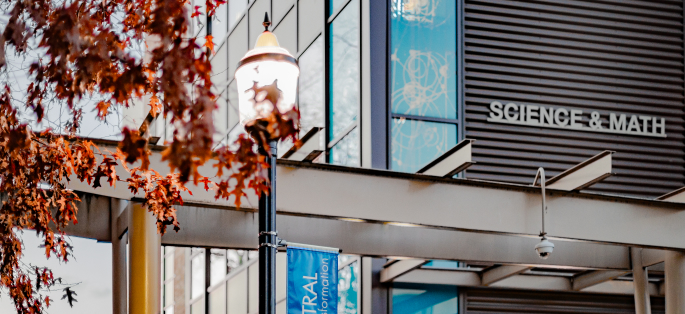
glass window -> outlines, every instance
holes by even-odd
[[[201,252],[198,254],[193,256],[191,260],[191,299],[199,297],[203,295],[205,291],[205,254]]]
[[[400,118],[392,120],[392,160],[391,169],[398,171],[411,172],[415,172],[420,169],[431,161],[444,153],[456,144],[457,140],[457,124],[432,122]]]
[[[392,0],[391,19],[391,55],[392,113],[450,119],[457,119],[457,83],[456,68],[457,64],[456,29],[456,1],[438,1]]]
[[[277,303],[276,308],[276,314],[287,314],[287,302],[288,301],[284,300],[279,303]]]
[[[300,69],[298,101],[301,118],[301,133],[304,134],[314,126],[325,127],[324,110],[324,65],[324,47],[323,38],[319,37],[299,58],[299,65]]]
[[[232,0],[228,2],[228,30],[232,29],[236,24],[245,11],[247,6],[247,0]]]
[[[174,304],[174,285],[173,281],[169,281],[171,282],[164,283],[164,307],[166,307],[170,306]]]
[[[351,255],[340,254],[338,257],[338,264],[341,265],[350,260],[355,257]]]
[[[358,314],[359,299],[358,301],[359,293],[359,277],[358,262],[355,261],[339,270],[338,279],[338,314]]]
[[[338,142],[335,145],[331,150],[330,155],[330,162],[333,164],[355,167],[360,167],[360,151],[359,144],[360,142],[358,129],[356,126],[351,132]]]
[[[329,15],[335,13],[337,9],[338,10],[340,6],[346,2],[346,0],[329,0],[330,6],[330,10]]]
[[[429,268],[431,268],[452,269],[459,268],[459,262],[455,261],[443,260],[430,260],[430,261],[422,266],[422,267]]]
[[[173,278],[174,274],[174,254],[173,247],[165,247],[164,266],[164,276],[163,280],[168,280]]]
[[[240,121],[239,100],[239,95],[237,89],[237,80],[232,80],[228,86],[227,91],[227,101],[229,108],[228,114],[229,116],[229,128],[231,127]]]
[[[227,250],[227,256],[228,271],[229,273],[240,266],[244,264],[248,261],[248,251],[244,250]]]
[[[313,17],[320,16],[321,12],[324,12],[324,6],[327,2],[320,0],[298,0],[297,12],[298,14],[298,51],[304,51],[311,43],[322,31],[324,25],[324,19],[320,18],[311,18]]]
[[[330,140],[336,139],[358,122],[360,91],[359,71],[360,65],[359,4],[358,0],[352,0],[330,25],[330,45],[329,49],[330,61],[329,99],[330,113],[328,131]],[[346,150],[356,149],[356,152],[347,151],[347,157],[355,156],[358,160],[347,162],[351,164],[359,164],[359,145],[358,136],[348,138],[347,142],[356,141],[345,146]]]
[[[390,44],[391,62],[391,111],[393,118],[391,129],[391,169],[406,172],[415,172],[456,144],[458,139],[457,128],[459,124],[457,93],[457,52],[456,37],[457,25],[455,1],[391,0]]]
[[[228,26],[228,4],[224,4],[219,6],[212,17],[212,32],[214,43],[218,46],[225,38],[227,34]]]
[[[248,291],[247,287],[248,281],[248,271],[243,271],[230,279],[228,282],[228,287],[227,291],[228,297],[228,314],[248,314]],[[255,310],[251,312],[256,312],[256,308]]]
[[[226,286],[227,285],[223,284],[210,292],[209,297],[209,314],[226,314],[227,297]]]
[[[222,281],[225,277],[227,273],[227,267],[226,250],[218,249],[211,249],[210,260],[210,286],[214,285]]]
[[[191,305],[191,314],[205,314],[204,299],[200,299]]]
[[[248,269],[248,309],[249,313],[256,314],[259,310],[258,302],[259,300],[258,280],[259,278],[258,268],[258,264],[256,263],[251,265]],[[234,314],[233,312],[228,314]]]
[[[453,314],[458,313],[458,292],[456,286],[421,285],[401,286],[396,286],[392,290],[392,310],[393,314]]]

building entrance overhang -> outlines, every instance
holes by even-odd
[[[428,176],[370,169],[355,168],[291,161],[278,161],[278,214],[313,218],[355,221],[398,226],[409,226],[432,230],[457,231],[531,238],[537,237],[541,228],[540,215],[541,193],[539,187],[503,183]],[[627,197],[591,194],[574,191],[549,191],[547,197],[548,212],[546,226],[550,239],[680,250],[685,249],[685,204]],[[214,191],[192,186],[192,195],[184,195],[185,204],[229,209],[234,207],[233,201],[218,201],[214,199]],[[69,186],[74,190],[122,199],[134,199],[124,184],[119,184],[115,188],[105,187],[94,189],[73,179]],[[167,166],[161,159],[160,151],[156,149],[150,157],[152,167],[163,174]],[[258,203],[256,195],[251,195],[242,201],[242,211],[254,210]],[[199,170],[204,175],[212,177],[214,170],[210,163]],[[100,146],[108,149],[106,142]]]
[[[278,161],[278,216],[279,236],[289,241],[342,248],[343,253],[411,260],[410,264],[400,263],[385,271],[385,281],[454,284],[465,286],[522,287],[550,282],[550,290],[589,291],[628,289],[627,284],[615,279],[632,271],[631,250],[641,248],[641,265],[645,267],[663,262],[666,250],[684,250],[685,222],[684,204],[670,202],[560,190],[547,192],[547,229],[556,246],[553,256],[545,260],[539,259],[533,248],[539,240],[541,192],[538,187],[354,168],[289,161]],[[191,187],[193,194],[184,196],[185,206],[177,206],[181,230],[177,233],[171,231],[161,238],[165,245],[249,249],[257,247],[257,198],[252,196],[242,201],[243,207],[238,211],[231,201],[215,201],[212,191]],[[72,235],[109,241],[126,233],[131,217],[127,201],[137,201],[123,185],[94,189],[72,180],[71,188],[85,194],[79,210],[79,223],[66,230]],[[485,263],[495,267],[479,273],[459,270],[447,273],[442,270],[420,268],[423,262],[433,259]],[[572,279],[556,276],[552,279],[529,273],[536,268],[559,269],[579,269],[586,272]],[[165,169],[158,149],[150,157],[154,169]],[[211,175],[211,165],[207,165],[200,173]],[[650,288],[653,294],[660,294],[658,285]],[[425,282],[432,278],[443,281]]]

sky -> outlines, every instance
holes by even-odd
[[[33,231],[25,231],[23,235],[25,256],[23,262],[42,267],[49,267],[53,272],[54,276],[63,278],[63,283],[72,284],[77,284],[73,289],[77,294],[77,301],[71,309],[66,300],[60,300],[64,294],[61,288],[48,293],[52,302],[46,313],[55,314],[90,314],[94,313],[103,314],[112,313],[112,282],[111,243],[99,243],[95,240],[76,237],[69,237],[73,247],[73,256],[68,263],[60,263],[54,256],[47,260],[44,254],[44,249],[39,248],[40,241]],[[13,303],[4,289],[0,289],[0,313],[16,313]]]

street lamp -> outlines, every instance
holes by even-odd
[[[268,30],[270,22],[266,13],[263,25],[266,29],[257,39],[254,49],[248,51],[238,64],[235,74],[239,96],[240,122],[245,125],[253,123],[258,119],[268,117],[273,110],[279,110],[282,114],[295,107],[299,70],[296,59],[286,49],[279,47],[276,36]],[[275,314],[275,270],[277,245],[276,216],[276,177],[277,139],[268,139],[269,152],[266,151],[263,141],[256,139],[260,144],[259,151],[265,156],[269,166],[268,175],[270,182],[269,194],[261,193],[259,201],[259,314]]]

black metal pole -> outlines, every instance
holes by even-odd
[[[275,314],[275,307],[276,303],[275,296],[276,261],[277,243],[276,218],[276,179],[277,141],[269,141],[270,154],[263,151],[270,166],[268,173],[270,184],[270,193],[267,195],[262,193],[259,200],[259,240],[260,244],[259,249],[259,314]]]

